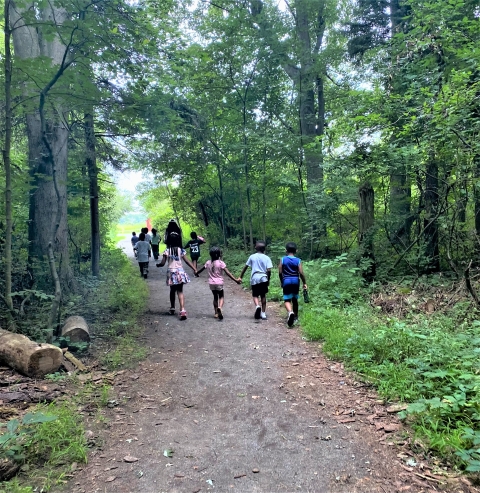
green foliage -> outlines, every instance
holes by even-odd
[[[16,478],[12,480],[7,482],[3,482],[1,486],[2,488],[2,493],[33,493],[34,491],[33,487],[27,486],[22,486],[19,481]]]
[[[39,411],[34,413],[28,413],[24,415],[21,421],[13,419],[6,423],[0,423],[0,427],[6,427],[6,432],[0,435],[0,458],[7,458],[19,461],[25,459],[24,451],[27,437],[36,433],[36,425],[53,421],[57,419],[57,416],[44,414]]]
[[[465,321],[463,312],[457,320],[441,315],[426,317],[419,316],[405,320],[383,317],[367,306],[357,304],[342,309],[338,307],[322,308],[315,306],[306,306],[301,319],[304,333],[310,340],[324,340],[323,349],[327,354],[344,361],[348,367],[360,373],[368,381],[373,383],[384,398],[390,401],[402,401],[410,403],[402,416],[410,421],[416,433],[430,449],[457,462],[463,462],[469,471],[476,470],[480,457],[476,451],[477,430],[480,419],[480,365],[478,356],[480,352],[480,323]]]
[[[304,262],[304,267],[308,283],[310,296],[313,302],[322,307],[345,306],[352,303],[363,295],[362,288],[364,284],[362,279],[359,274],[360,268],[353,266],[346,253],[331,259],[326,259]]]
[[[27,463],[42,464],[47,468],[58,468],[65,465],[69,465],[74,462],[81,463],[86,463],[87,459],[87,449],[84,426],[82,418],[78,414],[74,403],[64,402],[59,403],[52,403],[48,405],[39,406],[38,409],[48,417],[55,415],[56,419],[50,423],[43,423],[35,429],[34,433],[30,435],[26,445],[26,459]]]

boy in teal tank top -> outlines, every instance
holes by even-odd
[[[297,249],[296,243],[290,242],[286,244],[286,251],[287,255],[283,257],[280,261],[278,268],[280,280],[283,290],[284,303],[288,313],[287,323],[288,327],[292,327],[298,318],[298,304],[300,280],[301,278],[303,285],[303,289],[307,289],[306,280],[301,262],[301,259],[295,256]]]

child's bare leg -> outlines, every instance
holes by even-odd
[[[192,260],[192,263],[196,271],[197,269],[197,260],[195,259],[196,260]]]
[[[185,308],[185,300],[183,291],[177,291],[178,298],[180,306],[180,311],[183,311]]]
[[[285,307],[288,313],[292,312],[293,311],[292,306],[291,300],[285,300],[284,305],[285,303]]]
[[[173,287],[171,287],[170,290],[170,306],[171,308],[175,308],[175,295],[176,295],[175,291]]]
[[[217,292],[213,291],[213,297],[214,295],[213,303],[215,314],[219,305],[218,300],[218,296]]]
[[[255,297],[254,295],[253,299],[255,306],[260,306],[260,302],[259,297]]]
[[[298,300],[297,298],[293,298],[292,300],[293,304],[293,310],[295,317],[298,317]],[[291,311],[292,311],[292,310],[288,310]]]
[[[224,295],[222,290],[220,295],[219,293],[218,307],[220,308],[223,308],[224,302]]]
[[[262,310],[265,314],[266,310],[266,295],[262,295],[261,300]]]

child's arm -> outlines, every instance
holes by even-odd
[[[185,254],[181,257],[189,267],[193,270],[194,274],[197,274],[197,271],[190,260],[187,258]]]
[[[304,273],[303,271],[303,267],[301,263],[299,265],[299,275],[302,281],[303,285],[303,289],[308,289],[306,282],[306,278]]]
[[[162,258],[161,262],[156,264],[156,267],[161,267],[165,265],[167,259],[167,255],[163,255]]]
[[[225,274],[238,284],[242,283],[240,278],[235,278],[227,268],[226,266],[224,269]]]
[[[267,271],[267,280],[268,284],[270,282],[271,274],[271,268],[268,268]]]
[[[243,268],[239,277],[240,281],[241,281],[245,273],[249,266],[247,265],[246,264]]]
[[[278,267],[278,275],[279,273],[280,284],[283,285],[283,267],[282,260],[280,260]]]

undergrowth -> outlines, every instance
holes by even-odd
[[[144,280],[138,275],[138,271],[129,259],[118,249],[110,249],[102,253],[101,275],[99,280],[88,278],[82,279],[83,295],[77,297],[76,301],[69,314],[76,314],[84,316],[90,324],[98,342],[95,354],[106,367],[114,369],[124,366],[132,366],[146,356],[146,349],[138,343],[137,339],[142,330],[137,323],[146,306],[148,298],[148,287]]]
[[[80,294],[70,296],[62,305],[62,320],[71,315],[81,315],[85,317],[95,338],[95,347],[91,348],[102,365],[112,369],[133,365],[146,356],[146,348],[137,342],[142,330],[137,322],[141,317],[148,299],[148,287],[130,260],[119,249],[104,249],[102,253],[101,275],[98,280],[88,276],[77,278],[80,288]],[[64,401],[44,406],[37,406],[33,411],[58,416],[55,421],[38,424],[26,441],[22,441],[22,476],[0,484],[0,493],[29,493],[35,491],[49,491],[54,485],[64,483],[73,463],[85,463],[87,459],[87,447],[82,417],[77,411],[77,405],[87,402],[101,407],[107,405],[109,398],[109,386],[98,388],[84,384],[69,403]],[[50,378],[54,381],[60,380],[63,374],[56,374]]]
[[[401,319],[383,314],[366,302],[369,293],[355,267],[349,266],[346,256],[330,261],[305,262],[308,283],[313,303],[304,306],[301,318],[303,332],[308,339],[324,341],[322,347],[326,354],[345,363],[347,367],[361,374],[365,380],[375,385],[380,395],[388,401],[406,402],[410,405],[401,415],[413,428],[416,440],[429,453],[434,453],[447,463],[471,471],[480,471],[480,394],[480,321],[474,320],[476,313],[465,303],[445,314],[410,313]]]
[[[33,415],[40,415],[50,419],[36,424],[31,433],[23,437],[19,434],[16,445],[21,449],[23,477],[0,483],[0,491],[4,493],[28,493],[34,491],[48,491],[55,485],[65,482],[65,476],[71,469],[73,463],[87,463],[87,446],[82,418],[77,411],[75,402],[62,401],[44,405],[36,405],[33,411]]]

